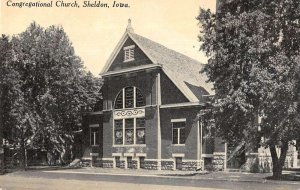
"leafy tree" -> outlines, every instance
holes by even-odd
[[[230,143],[236,145],[242,142],[258,146],[262,135],[267,140],[262,145],[270,148],[273,164],[273,178],[281,178],[282,170],[290,141],[300,136],[299,119],[299,57],[300,27],[299,23],[300,9],[300,2],[293,0],[251,0],[236,0],[234,1],[220,1],[217,13],[213,13],[209,10],[201,9],[198,18],[201,29],[199,38],[202,43],[201,48],[209,56],[209,60],[203,71],[208,75],[209,81],[214,83],[216,103],[214,103],[214,116],[216,120],[217,133]],[[258,129],[258,116],[263,118],[260,131]],[[276,146],[281,150],[281,154],[277,155]]]
[[[15,100],[10,104],[10,110],[12,117],[9,125],[5,125],[10,133],[10,143],[18,146],[23,159],[23,166],[26,166],[26,149],[35,147],[36,148],[46,149],[49,153],[56,151],[60,153],[62,162],[64,162],[64,156],[71,148],[73,140],[73,132],[80,122],[83,111],[92,110],[94,104],[99,100],[100,96],[99,92],[101,85],[101,80],[94,77],[91,73],[86,71],[80,58],[76,55],[73,47],[62,27],[54,26],[50,26],[46,30],[34,22],[22,33],[13,37],[11,42],[12,46],[12,53],[14,69],[18,74],[17,82],[19,86]]]

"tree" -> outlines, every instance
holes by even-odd
[[[8,82],[7,78],[9,71],[8,63],[11,53],[11,45],[7,36],[3,35],[2,35],[0,39],[0,173],[3,173],[4,167],[4,150],[3,145],[4,119],[3,114],[5,113],[4,106],[6,101],[5,100],[5,95],[7,91],[8,87]]]
[[[94,77],[91,73],[86,71],[80,58],[76,55],[73,47],[62,27],[55,26],[51,26],[45,29],[34,22],[24,32],[12,38],[12,53],[14,70],[18,72],[19,77],[16,79],[18,84],[19,90],[15,99],[9,107],[11,115],[10,124],[4,125],[10,133],[6,139],[10,139],[10,143],[15,145],[19,148],[23,167],[26,167],[26,150],[29,148],[36,148],[45,149],[50,153],[56,151],[60,153],[63,163],[65,153],[69,151],[73,141],[73,132],[75,128],[81,121],[82,111],[91,110],[93,105],[101,98],[99,92],[101,85],[101,80]]]
[[[220,1],[217,13],[213,13],[209,10],[201,9],[197,18],[201,27],[199,39],[202,43],[200,49],[204,51],[209,58],[208,62],[203,71],[207,74],[209,81],[214,83],[216,102],[213,111],[216,122],[216,132],[228,142],[235,145],[244,142],[258,146],[262,135],[266,140],[263,146],[270,148],[273,165],[273,178],[281,178],[282,170],[290,141],[300,136],[299,121],[299,75],[299,53],[300,27],[299,23],[300,9],[300,2],[293,0],[254,0],[250,1],[244,0],[230,1]],[[258,116],[263,117],[262,130],[258,130]],[[276,147],[281,148],[281,154],[277,156]]]

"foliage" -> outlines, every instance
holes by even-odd
[[[203,71],[208,75],[209,81],[214,83],[217,101],[214,105],[214,114],[218,134],[230,143],[235,145],[243,141],[257,145],[260,141],[260,137],[264,136],[267,140],[264,145],[270,148],[275,169],[282,168],[289,141],[300,137],[299,118],[299,63],[300,57],[299,53],[300,31],[299,19],[300,13],[300,2],[293,0],[254,0],[250,1],[244,0],[222,1],[216,14],[208,10],[201,9],[198,19],[201,28],[199,39],[202,43],[201,48],[210,58]],[[263,117],[262,130],[258,131],[258,115]],[[279,159],[275,150],[275,145],[280,145],[282,152]]]
[[[101,97],[99,93],[102,81],[94,77],[91,73],[86,71],[80,58],[76,56],[73,46],[63,28],[59,26],[51,26],[45,29],[34,22],[25,31],[18,35],[13,37],[11,41],[12,57],[10,64],[14,66],[11,70],[17,73],[18,77],[14,77],[14,82],[17,84],[11,94],[6,96],[10,103],[9,108],[10,118],[5,125],[6,129],[9,133],[5,138],[12,144],[27,148],[40,148],[45,149],[49,152],[57,151],[63,155],[70,149],[73,141],[73,132],[81,121],[81,117],[83,112],[92,110],[94,105]]]

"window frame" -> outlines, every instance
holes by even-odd
[[[186,134],[185,136],[186,128],[186,119],[184,118],[180,119],[173,119],[171,120],[172,130],[172,145],[179,146],[185,145],[186,141]],[[184,123],[184,127],[178,127],[174,128],[174,123]],[[174,129],[177,130],[177,136],[176,143],[174,143]],[[181,131],[182,133],[181,129],[182,130],[184,131],[184,135],[183,137],[184,143],[181,143]]]
[[[98,146],[100,145],[99,132],[100,126],[97,124],[93,124],[95,125],[90,125],[89,128],[90,128],[89,132],[91,133],[89,133],[90,139],[90,146]],[[93,129],[97,128],[97,131],[95,132],[93,132],[93,140],[92,137],[92,127]],[[98,144],[97,141],[97,137],[98,139]],[[98,137],[97,135],[98,133]]]
[[[139,119],[144,119],[146,121],[145,117],[137,117],[135,118],[128,118],[118,119],[114,119],[113,131],[113,145],[116,146],[145,146],[146,144],[146,124],[145,125],[144,127],[137,127],[137,123],[136,120]],[[127,143],[126,140],[126,120],[128,120],[131,119],[133,120],[133,143],[131,144]],[[115,135],[115,131],[120,129],[115,129],[115,121],[118,120],[122,120],[122,125],[123,123],[122,130],[122,144],[117,144],[116,142]],[[137,143],[137,129],[144,129],[145,132],[144,136],[145,139],[143,144],[141,143]],[[129,130],[128,128],[127,130]]]
[[[127,86],[120,90],[116,96],[114,101],[113,108],[115,110],[121,110],[137,108],[141,108],[146,106],[146,101],[145,97],[140,89],[134,86]],[[127,88],[133,88],[133,107],[126,107],[126,100],[125,89]],[[143,104],[141,106],[137,106],[137,93],[141,93],[140,94],[143,98]],[[122,107],[120,108],[116,108],[116,103],[118,100],[118,99],[121,95],[122,97]]]

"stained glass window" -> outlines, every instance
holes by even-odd
[[[145,118],[132,118],[128,119],[123,119],[115,120],[114,129],[115,144],[123,144],[127,145],[134,144],[145,144]],[[139,107],[145,106],[145,99],[141,91],[135,87],[127,87],[122,89],[116,97],[114,107],[116,109],[121,109]]]
[[[123,120],[115,120],[115,131],[114,129],[115,135],[115,144],[123,144]]]
[[[134,88],[132,87],[128,87],[126,88],[125,89],[125,108],[133,108],[134,106]]]
[[[123,107],[123,89],[117,96],[115,102],[115,109],[122,109]]]
[[[145,118],[136,118],[136,144],[145,144]]]
[[[142,93],[138,88],[134,87],[127,87],[123,89],[122,89],[115,99],[115,104],[114,108],[117,109],[131,108],[138,107],[146,106],[145,99]],[[123,93],[124,91],[124,95],[123,97]],[[135,92],[135,97],[134,95]],[[123,104],[124,102],[124,106]]]
[[[134,119],[125,119],[125,144],[134,144]]]
[[[139,89],[136,89],[136,107],[140,107],[145,106],[145,102],[144,97]]]

